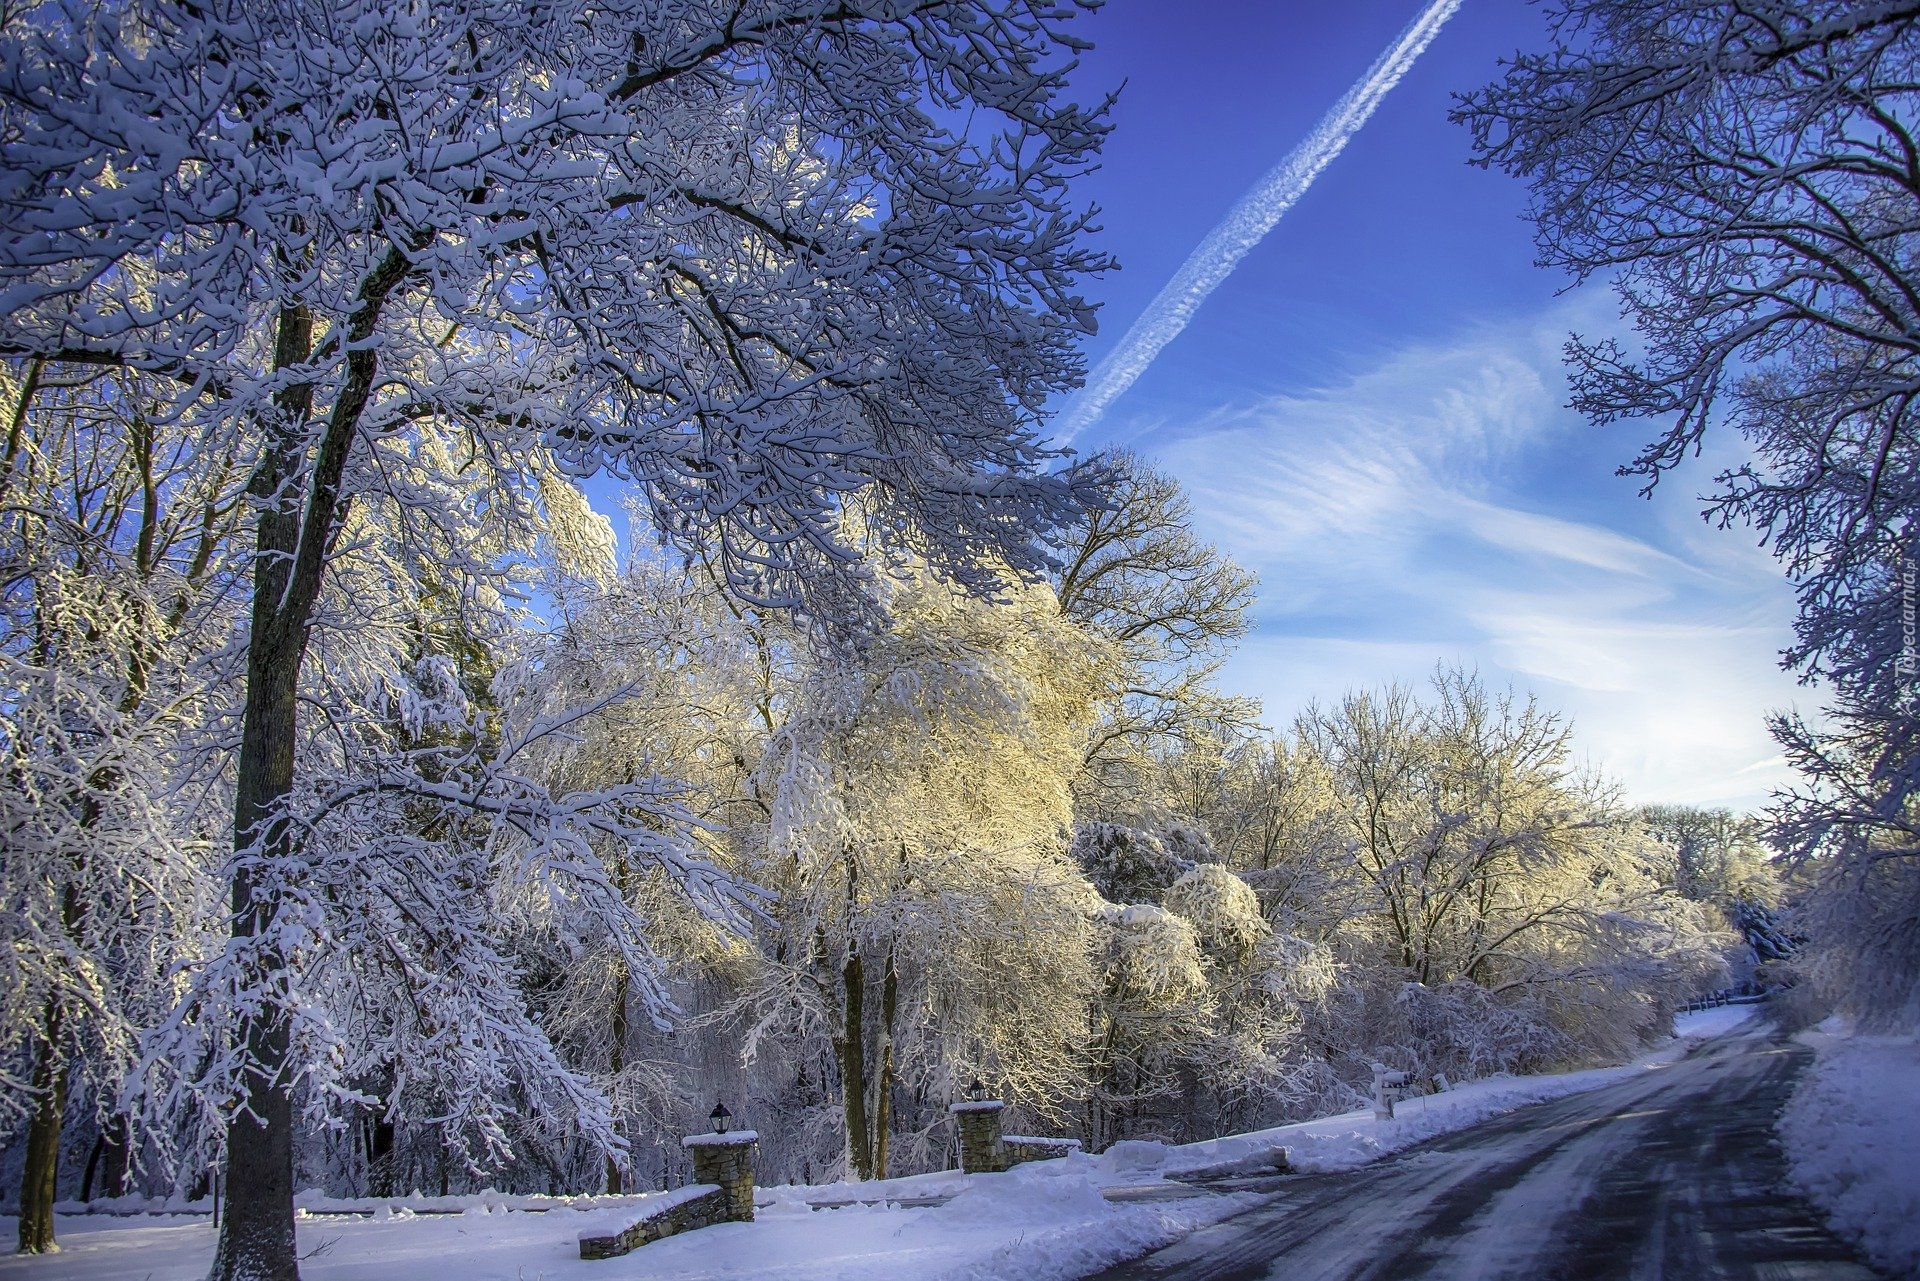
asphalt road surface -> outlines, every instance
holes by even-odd
[[[1150,1255],[1099,1274],[1095,1281],[1406,1281],[1415,1278],[1454,1281],[1733,1281],[1865,1281],[1878,1275],[1822,1226],[1812,1209],[1784,1189],[1784,1165],[1771,1128],[1809,1054],[1759,1018],[1666,1067],[1601,1089],[1530,1107],[1433,1140],[1354,1173],[1273,1179],[1274,1199]]]

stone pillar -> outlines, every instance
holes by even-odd
[[[696,1183],[717,1185],[725,1193],[727,1221],[747,1222],[753,1221],[754,1168],[753,1157],[758,1135],[754,1130],[728,1133],[688,1136],[682,1140],[683,1147],[691,1153]]]
[[[1009,1167],[1002,1135],[1002,1118],[1003,1100],[983,1100],[962,1102],[950,1105],[949,1111],[956,1117],[960,1133],[961,1165],[965,1173],[1001,1172]]]

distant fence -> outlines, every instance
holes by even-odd
[[[1724,989],[1693,1000],[1682,1006],[1678,1012],[1692,1012],[1729,1005],[1746,1005],[1762,1003],[1770,998],[1772,992],[1750,993],[1741,993],[1733,989]]]

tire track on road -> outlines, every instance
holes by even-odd
[[[1807,1055],[1767,1027],[1722,1036],[1670,1066],[1587,1093],[1532,1106],[1418,1146],[1352,1173],[1291,1178],[1272,1200],[1143,1258],[1099,1274],[1095,1281],[1498,1281],[1585,1281],[1673,1277],[1694,1281],[1864,1281],[1876,1275],[1814,1220],[1810,1209],[1784,1189],[1784,1166],[1770,1129]]]

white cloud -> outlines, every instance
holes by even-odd
[[[1467,498],[1457,498],[1452,513],[1471,534],[1488,544],[1520,556],[1557,559],[1625,576],[1646,577],[1659,574],[1686,575],[1699,572],[1685,562],[1645,542],[1605,528]]]
[[[1565,409],[1558,348],[1570,328],[1591,332],[1613,325],[1591,294],[1523,324],[1478,331],[1449,346],[1406,349],[1334,387],[1223,408],[1150,452],[1189,487],[1203,533],[1262,576],[1258,631],[1225,673],[1231,686],[1264,699],[1270,722],[1284,722],[1308,700],[1391,679],[1421,683],[1439,660],[1477,665],[1490,681],[1532,690],[1574,718],[1581,747],[1637,799],[1756,805],[1789,775],[1761,719],[1768,709],[1819,701],[1777,668],[1777,653],[1789,640],[1793,601],[1777,566],[1745,531],[1715,530],[1699,520],[1694,494],[1710,485],[1710,464],[1665,481],[1650,503],[1608,473],[1640,444],[1631,434],[1594,432]]]

